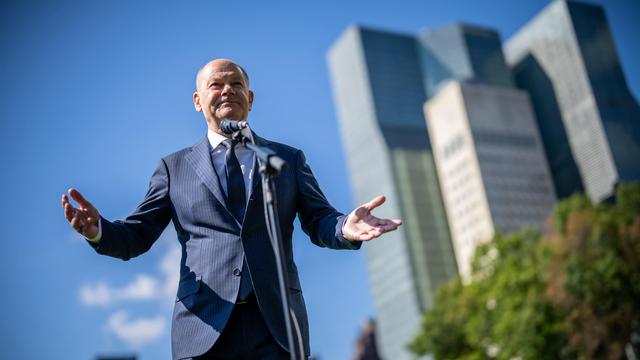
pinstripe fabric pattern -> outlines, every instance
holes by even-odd
[[[275,261],[264,222],[260,176],[255,174],[243,224],[238,222],[227,208],[211,162],[209,141],[205,138],[194,146],[164,157],[151,177],[149,189],[142,203],[125,220],[112,222],[102,219],[103,236],[98,244],[89,243],[99,253],[126,260],[146,252],[160,235],[169,222],[173,221],[182,250],[179,285],[172,320],[172,347],[173,359],[182,359],[201,355],[213,346],[229,318],[238,294],[240,278],[233,270],[242,268],[245,253],[255,292],[263,316],[272,335],[283,347],[288,348],[280,301]],[[276,180],[277,201],[284,244],[284,258],[286,263],[291,295],[291,305],[300,323],[307,357],[310,353],[307,315],[292,249],[293,220],[298,214],[303,229],[315,245],[337,249],[357,249],[360,245],[354,245],[342,237],[340,230],[345,217],[331,206],[322,193],[301,151],[285,145],[271,142],[255,136],[257,144],[269,147],[290,165]]]

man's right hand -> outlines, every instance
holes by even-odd
[[[66,194],[62,194],[62,204],[64,211],[64,215],[67,220],[76,231],[86,238],[89,239],[95,238],[98,234],[99,230],[98,224],[100,216],[96,208],[81,195],[80,192],[73,188],[68,190],[69,196],[78,203],[79,207],[75,208],[70,202]]]

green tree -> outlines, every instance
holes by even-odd
[[[419,355],[431,354],[437,359],[548,359],[578,358],[583,359],[623,359],[625,346],[640,335],[640,184],[623,184],[618,188],[614,201],[594,206],[585,195],[576,195],[557,204],[553,218],[555,226],[543,238],[539,233],[527,230],[507,235],[497,234],[490,242],[478,247],[474,256],[470,280],[466,285],[458,278],[442,286],[437,293],[434,305],[424,316],[419,334],[409,345],[410,350]]]
[[[491,242],[478,247],[472,265],[471,281],[466,285],[459,279],[455,279],[442,287],[437,293],[434,306],[425,314],[419,334],[408,347],[418,355],[433,354],[436,359],[484,359],[488,358],[505,359],[519,358],[524,359],[539,358],[561,359],[564,337],[559,326],[560,318],[548,299],[542,295],[546,287],[544,269],[550,253],[540,246],[540,234],[529,229],[509,235],[497,234]]]
[[[553,253],[553,259],[548,268],[546,296],[562,314],[564,331],[568,334],[568,348],[581,358],[594,359],[625,359],[624,347],[631,342],[632,334],[640,334],[640,184],[626,184],[619,187],[613,204],[605,203],[593,206],[584,195],[576,195],[556,208],[556,231],[544,240]]]

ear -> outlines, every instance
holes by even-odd
[[[193,99],[195,110],[198,112],[202,112],[202,108],[200,96],[197,90],[193,94]]]
[[[252,106],[254,98],[254,94],[252,90],[249,90],[248,94],[249,106],[248,110],[251,111]]]

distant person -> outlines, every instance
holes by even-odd
[[[98,253],[126,260],[146,252],[172,219],[182,250],[179,284],[172,322],[172,359],[289,359],[288,344],[279,291],[275,261],[265,224],[260,177],[253,153],[221,131],[219,127],[223,118],[246,121],[255,97],[249,86],[249,79],[243,68],[229,60],[217,59],[208,63],[198,72],[193,100],[196,111],[203,113],[208,127],[207,136],[194,145],[162,158],[151,178],[148,191],[142,203],[123,221],[109,221],[101,217],[97,209],[72,187],[67,193],[80,205],[74,208],[66,195],[61,196],[64,215],[74,229],[84,237]],[[284,243],[283,259],[286,267],[291,295],[291,306],[299,322],[306,356],[310,354],[307,315],[292,251],[293,223],[297,213],[303,229],[315,245],[337,249],[359,249],[362,241],[367,241],[400,227],[401,220],[379,219],[370,212],[385,201],[382,195],[344,215],[338,212],[328,203],[310,169],[301,150],[255,136],[256,144],[269,148],[290,165],[275,180],[280,225]]]

